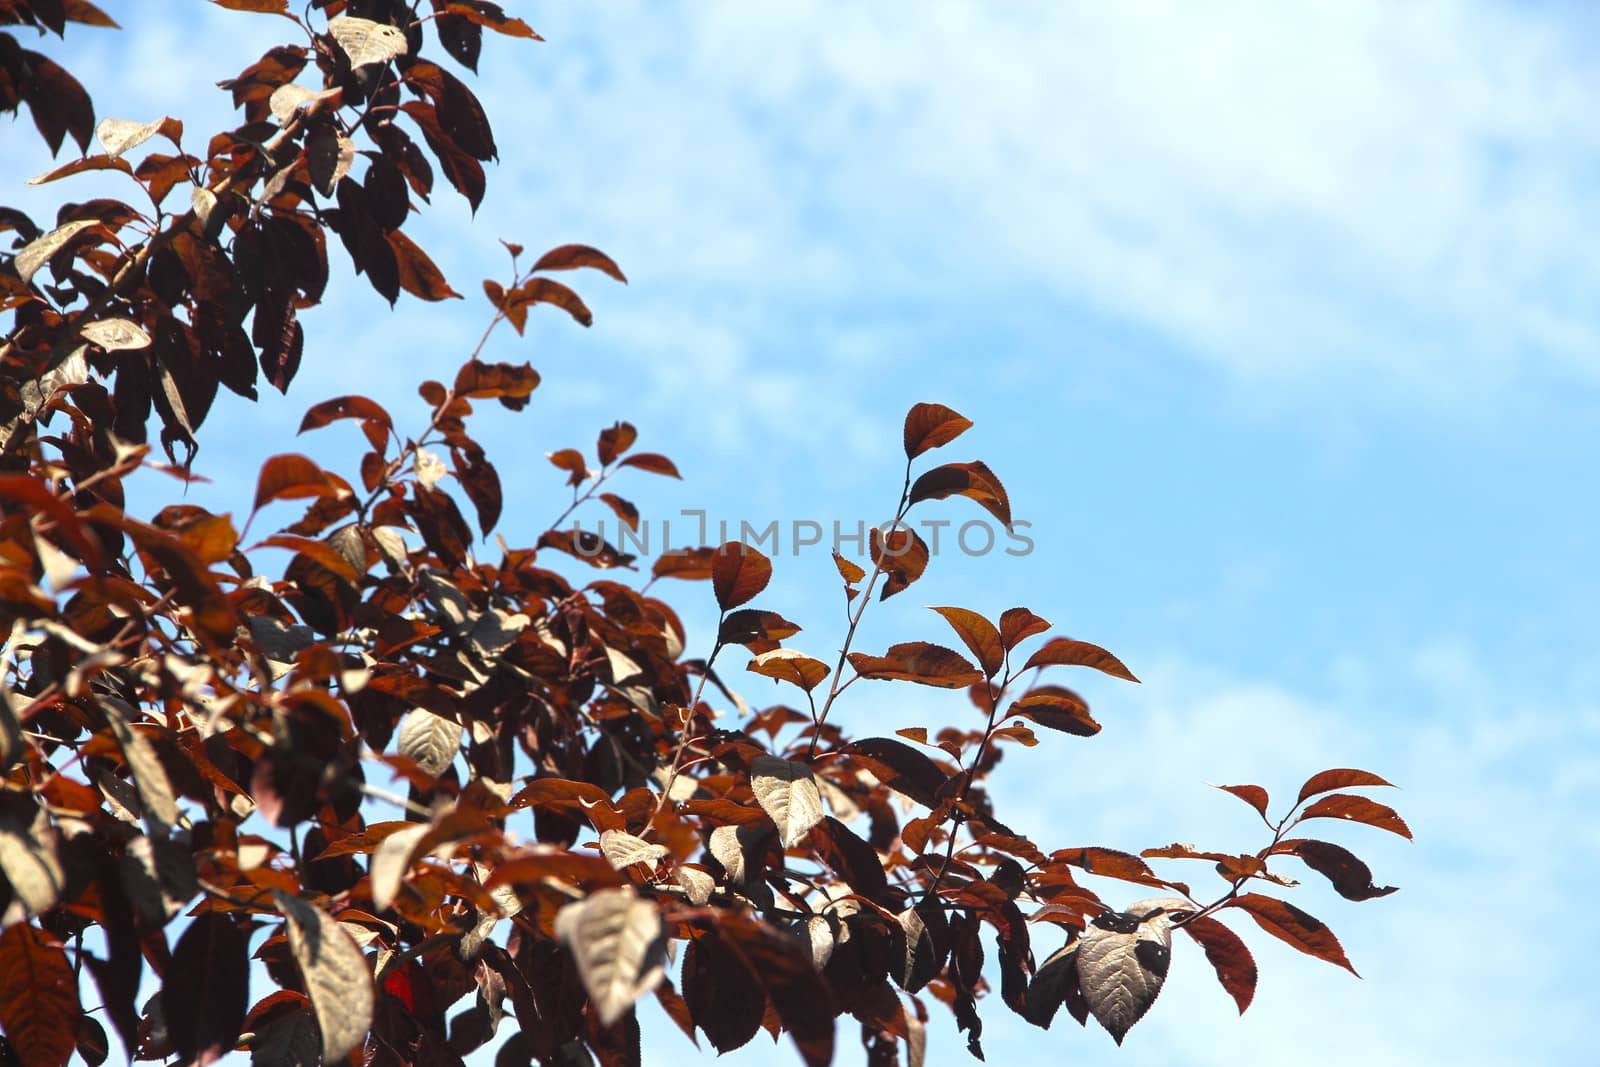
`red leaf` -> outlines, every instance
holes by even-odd
[[[976,658],[988,677],[992,678],[1000,672],[1004,659],[1005,651],[999,631],[985,618],[976,612],[956,607],[933,607],[952,627]]]
[[[248,1010],[249,949],[247,940],[229,914],[210,910],[195,917],[175,946],[164,992],[165,1002],[177,1007],[167,1016],[168,1028],[176,1048],[188,1060],[208,1064],[235,1048]]]
[[[894,645],[882,657],[850,652],[848,660],[862,677],[891,680],[906,680],[941,688],[963,688],[985,680],[982,672],[954,650],[927,642],[907,642]]]
[[[597,497],[610,508],[620,521],[633,530],[638,530],[640,518],[637,507],[631,502],[615,494],[609,493],[602,493]]]
[[[298,454],[281,454],[269,458],[261,467],[254,504],[256,511],[269,502],[281,499],[336,496],[340,494],[340,488],[333,478],[308,457]]]
[[[298,432],[303,433],[308,430],[323,427],[337,420],[349,418],[378,421],[386,428],[392,429],[392,421],[388,412],[379,404],[365,396],[351,395],[331,399],[312,406],[305,414]]]
[[[1256,964],[1248,948],[1235,932],[1211,916],[1198,916],[1182,923],[1179,927],[1202,946],[1224,989],[1233,997],[1242,1015],[1253,999],[1258,977]]]
[[[997,476],[980,460],[969,463],[944,465],[925,472],[912,486],[908,502],[913,504],[926,499],[945,499],[955,494],[972,499],[991,513],[1009,528],[1011,524],[1011,513],[1007,495]]]
[[[1341,945],[1331,931],[1320,921],[1289,903],[1254,893],[1247,893],[1233,899],[1226,905],[1244,909],[1267,932],[1305,953],[1340,966],[1359,976],[1345,955]]]
[[[1339,789],[1364,786],[1393,786],[1390,782],[1372,773],[1356,769],[1337,768],[1320,772],[1306,781],[1299,793],[1298,802],[1302,802],[1313,795]]]
[[[1087,642],[1058,637],[1052,639],[1034,653],[1025,664],[1024,669],[1053,665],[1078,665],[1090,667],[1116,677],[1135,682],[1140,681],[1118,658],[1103,648]]]
[[[683,996],[696,1023],[719,1053],[725,1053],[746,1044],[759,1029],[767,1004],[765,988],[759,975],[744,957],[716,931],[712,930],[690,940],[684,953],[682,969]]]
[[[0,937],[0,1026],[21,1063],[49,1067],[67,1064],[76,1043],[76,1024],[80,1011],[74,972],[60,943],[49,934],[24,922],[11,925]]]
[[[1216,787],[1243,800],[1257,811],[1262,817],[1266,819],[1269,803],[1269,794],[1264,788],[1256,785],[1229,785]]]
[[[654,453],[636,453],[626,457],[620,461],[619,466],[634,467],[655,474],[681,479],[681,476],[672,461],[665,456]]]
[[[558,247],[547,252],[535,263],[533,270],[563,270],[587,267],[599,270],[625,284],[627,279],[613,260],[602,252],[589,246],[570,244]]]
[[[945,406],[932,403],[918,403],[911,408],[906,418],[904,428],[904,446],[908,458],[913,458],[931,449],[947,444],[973,425],[971,421]]]
[[[1349,794],[1334,794],[1316,802],[1305,809],[1297,821],[1312,818],[1334,818],[1363,823],[1395,833],[1408,839],[1412,839],[1412,833],[1398,814],[1391,808],[1360,796]]]
[[[832,816],[825,817],[809,831],[809,842],[818,858],[825,864],[854,892],[876,903],[886,906],[889,889],[884,869],[875,849]]]
[[[772,567],[767,557],[758,550],[738,542],[727,542],[716,551],[711,560],[713,588],[719,606],[724,612],[749,601],[764,589],[771,577]]]

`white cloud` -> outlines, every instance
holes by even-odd
[[[1569,12],[1492,4],[1372,3],[1333,4],[928,6],[911,19],[898,9],[828,5],[786,9],[740,4],[636,9],[599,27],[580,13],[549,12],[553,48],[532,68],[527,136],[534,144],[596,144],[588,158],[527,159],[539,187],[557,186],[548,213],[608,222],[642,273],[689,289],[737,287],[783,319],[800,294],[841,308],[858,292],[926,307],[1023,286],[1148,326],[1245,380],[1315,389],[1331,381],[1452,400],[1481,397],[1503,385],[1600,378],[1597,323],[1587,298],[1600,276],[1582,240],[1600,215],[1587,191],[1600,151],[1590,118],[1596,85],[1583,51],[1567,43]]]

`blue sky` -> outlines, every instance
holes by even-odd
[[[487,46],[479,83],[503,155],[477,219],[447,190],[413,230],[468,301],[389,308],[346,276],[309,320],[305,368],[286,398],[219,404],[202,436],[200,503],[244,513],[259,460],[284,445],[309,403],[364,390],[420,425],[415,380],[450,375],[483,326],[477,279],[504,273],[500,236],[538,249],[577,240],[612,253],[632,284],[578,278],[597,323],[584,332],[553,311],[491,345],[494,358],[531,359],[546,377],[528,413],[484,418],[509,494],[503,534],[528,540],[563,507],[559,474],[537,457],[626,417],[686,474],[682,485],[640,475],[617,489],[660,519],[691,507],[736,522],[882,520],[899,490],[899,420],[913,401],[949,403],[977,424],[940,459],[985,459],[1001,477],[1037,545],[1029,557],[941,555],[918,586],[868,613],[859,648],[947,636],[926,604],[960,604],[994,615],[1018,603],[1118,653],[1146,683],[1076,678],[1107,729],[1091,741],[1062,737],[1004,761],[997,787],[1017,823],[1050,845],[1257,847],[1246,808],[1206,784],[1257,781],[1284,797],[1322,766],[1364,766],[1394,780],[1416,844],[1359,827],[1330,829],[1401,893],[1354,905],[1309,880],[1290,898],[1335,928],[1364,980],[1299,955],[1241,921],[1263,971],[1256,1005],[1240,1020],[1197,952],[1178,951],[1166,992],[1119,1052],[1101,1030],[1038,1032],[989,1004],[989,1058],[1067,1055],[1084,1064],[1233,1063],[1239,1049],[1293,1064],[1580,1063],[1596,987],[1583,971],[1600,938],[1571,917],[1600,871],[1600,700],[1596,468],[1600,406],[1600,128],[1591,14],[1577,5],[1352,2],[1319,4],[748,5],[509,5],[549,39],[545,45]],[[225,95],[194,88],[238,72],[290,26],[192,4],[107,4],[126,32],[81,31],[41,46],[85,79],[105,117],[184,117],[193,138],[227,121]],[[765,603],[807,627],[791,644],[825,657],[838,647],[840,610],[827,553],[786,548]],[[841,712],[862,734],[959,718],[963,699],[859,686]],[[51,167],[30,130],[5,131],[0,171],[8,202],[37,210],[96,188],[90,177],[17,195],[17,180]],[[681,1060],[693,1050],[662,1018],[647,1019],[647,1061]],[[672,590],[702,647],[713,618],[706,589]],[[948,1018],[935,1012],[929,1064],[968,1060]],[[796,1062],[760,1038],[731,1062]],[[936,515],[959,522],[982,513],[951,500]],[[862,1062],[847,1025],[838,1062]]]

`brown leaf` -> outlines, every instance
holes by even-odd
[[[297,454],[280,454],[266,459],[260,470],[254,504],[256,511],[273,500],[313,497],[331,497],[350,492],[347,487],[343,487],[307,456]]]
[[[0,1027],[21,1064],[58,1067],[67,1063],[76,1045],[76,1022],[81,1012],[73,969],[62,947],[55,937],[26,923],[16,923],[0,934]]]
[[[911,488],[908,501],[912,504],[928,499],[944,499],[954,495],[960,495],[973,500],[992,514],[1009,529],[1012,521],[1008,497],[997,476],[980,460],[968,463],[943,465],[928,471],[919,477]]]
[[[570,474],[565,484],[571,486],[578,486],[590,476],[582,452],[572,448],[566,448],[547,454],[547,459],[557,468]]]
[[[791,682],[809,693],[831,673],[829,667],[823,662],[792,649],[776,648],[757,655],[747,664],[747,670],[777,680]]]
[[[323,1062],[337,1062],[362,1045],[371,1026],[376,999],[373,975],[360,949],[338,923],[307,901],[275,889],[272,895],[286,920],[290,951],[301,972],[321,1032]]]
[[[195,917],[176,944],[163,991],[165,1002],[175,1007],[167,1013],[168,1031],[176,1048],[186,1059],[203,1065],[216,1061],[235,1047],[249,1007],[249,943],[232,917],[223,912],[209,911]]]
[[[800,632],[801,628],[775,612],[756,609],[739,609],[728,614],[724,619],[718,633],[718,642],[724,644],[735,644],[747,646],[757,653],[769,651],[776,647],[776,642]]]
[[[1360,796],[1349,794],[1332,794],[1307,807],[1296,822],[1311,818],[1335,818],[1367,824],[1412,839],[1412,833],[1401,817],[1391,808]]]
[[[1338,845],[1317,840],[1295,839],[1280,842],[1273,852],[1297,855],[1310,867],[1327,877],[1337,892],[1346,899],[1360,901],[1385,896],[1397,891],[1397,887],[1379,887],[1374,884],[1370,868],[1352,853]]]
[[[903,590],[922,576],[929,562],[930,554],[928,547],[910,526],[901,525],[884,532],[874,527],[870,533],[869,550],[871,559],[886,574],[886,582],[879,599],[885,599]]]
[[[534,265],[533,270],[563,270],[587,267],[599,270],[625,284],[627,279],[612,259],[596,249],[585,245],[570,244],[560,246],[545,253]]]
[[[889,738],[864,738],[846,744],[840,750],[868,768],[885,785],[929,809],[939,807],[939,796],[949,778],[932,759],[906,744]]]
[[[1087,642],[1058,637],[1052,639],[1034,653],[1024,665],[1024,670],[1051,665],[1078,665],[1090,667],[1116,677],[1135,682],[1140,680],[1111,653],[1101,647]]]
[[[459,370],[452,390],[457,397],[476,398],[497,398],[515,410],[520,410],[521,406],[507,403],[520,401],[523,405],[541,380],[539,374],[526,362],[519,366],[507,363],[487,363],[475,359],[467,362]]]
[[[1393,786],[1389,782],[1375,774],[1357,769],[1338,768],[1323,771],[1313,776],[1304,783],[1299,794],[1297,802],[1302,802],[1314,795],[1333,790],[1364,786]]]
[[[1050,624],[1027,609],[1018,607],[1006,610],[1001,616],[999,627],[1004,648],[1009,651],[1023,640],[1048,630]]]
[[[905,450],[908,458],[913,458],[931,449],[947,444],[973,425],[971,421],[945,406],[932,403],[918,403],[911,408],[906,417],[903,436]]]
[[[386,238],[394,254],[401,287],[415,296],[426,301],[434,302],[462,296],[449,285],[441,271],[429,256],[403,232],[396,230],[386,233]]]
[[[534,304],[543,303],[561,308],[580,324],[587,327],[592,325],[593,317],[591,312],[575,292],[566,286],[547,278],[535,277],[507,293],[504,307],[514,326],[521,333],[520,321],[526,314],[526,308]]]
[[[963,688],[984,681],[983,673],[953,649],[927,642],[907,642],[894,645],[882,657],[853,652],[847,657],[857,673],[866,678],[905,680],[942,688]]]
[[[1048,685],[1037,687],[1025,694],[1011,705],[1007,715],[1019,715],[1046,727],[1079,736],[1092,736],[1101,730],[1101,725],[1091,716],[1086,702],[1074,692],[1059,686]]]
[[[1201,945],[1222,986],[1235,1001],[1241,1016],[1252,1001],[1257,982],[1257,967],[1249,949],[1236,933],[1212,916],[1196,916],[1183,921],[1179,927]]]
[[[607,466],[629,449],[637,438],[637,430],[632,424],[625,421],[620,421],[600,433],[597,445],[597,453],[602,466]]]
[[[619,466],[634,467],[655,474],[681,479],[681,475],[673,462],[665,456],[655,453],[635,453],[620,460]]]
[[[1005,652],[1000,633],[988,620],[978,613],[958,607],[933,607],[934,611],[944,617],[973,654],[988,677],[992,678],[999,673],[1004,662]]]
[[[1345,955],[1342,947],[1332,932],[1321,922],[1292,904],[1255,893],[1246,893],[1235,898],[1226,905],[1243,909],[1267,932],[1305,953],[1342,967],[1359,976]]]
[[[833,557],[837,570],[847,585],[860,582],[866,575],[866,571],[855,563],[844,558],[838,551],[834,549]]]
[[[379,422],[385,429],[393,429],[392,417],[381,405],[367,397],[358,395],[350,395],[335,398],[313,405],[306,413],[297,432],[301,433],[326,426],[337,420],[346,419],[356,419]]]
[[[656,559],[652,567],[652,576],[677,578],[685,580],[708,580],[712,578],[712,560],[717,550],[710,546],[666,552]]]
[[[1269,795],[1266,789],[1260,786],[1248,785],[1225,785],[1216,787],[1237,797],[1244,801],[1257,811],[1265,819],[1267,815],[1269,804]]]
[[[725,612],[747,602],[761,592],[771,579],[772,567],[767,557],[757,549],[739,542],[726,542],[712,556],[711,565],[714,594],[720,608]]]

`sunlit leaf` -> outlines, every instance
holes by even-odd
[[[1245,893],[1228,902],[1228,906],[1244,909],[1264,930],[1302,952],[1335,964],[1357,974],[1331,930],[1316,918],[1287,902],[1253,893]]]
[[[376,998],[373,975],[362,952],[344,929],[317,907],[299,897],[274,889],[273,898],[285,918],[291,955],[299,968],[320,1029],[324,1063],[336,1062],[363,1044],[371,1025]]]
[[[983,673],[953,649],[926,642],[907,642],[894,645],[882,657],[850,652],[848,659],[859,674],[865,678],[905,680],[942,688],[964,688],[984,680]]]
[[[1236,933],[1212,916],[1195,916],[1185,920],[1179,927],[1201,945],[1222,986],[1235,1001],[1242,1015],[1253,999],[1257,981],[1257,967],[1249,950]]]
[[[584,986],[603,1025],[610,1026],[626,1012],[638,998],[653,989],[665,975],[665,928],[656,906],[637,897],[628,889],[599,890],[582,901],[566,905],[556,916],[555,932],[574,955]]]
[[[16,923],[0,934],[0,1027],[21,1064],[58,1067],[67,1063],[76,1044],[76,1021],[80,1014],[76,977],[59,941],[50,934],[25,923]]]
[[[548,251],[535,263],[533,270],[563,270],[587,267],[599,270],[625,284],[627,279],[612,259],[596,249],[583,245],[571,244],[561,246]]]
[[[751,788],[758,803],[778,828],[780,839],[786,848],[796,845],[823,816],[821,795],[811,770],[806,765],[767,755],[757,756],[751,766]]]
[[[746,667],[749,671],[774,679],[790,682],[808,692],[816,688],[830,673],[830,668],[823,662],[793,649],[778,648],[757,655]]]
[[[997,476],[981,460],[968,463],[947,464],[925,472],[913,483],[908,498],[909,503],[914,504],[927,499],[942,499],[959,495],[973,500],[992,514],[1008,529],[1012,521],[1008,497]]]
[[[330,20],[328,26],[329,33],[348,57],[351,67],[356,68],[374,63],[385,63],[408,52],[405,32],[397,27],[358,17],[340,16]]]
[[[748,601],[764,590],[771,576],[772,566],[767,557],[758,550],[739,542],[728,542],[720,547],[711,558],[713,589],[719,606],[726,612]]]

